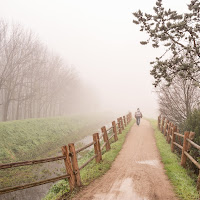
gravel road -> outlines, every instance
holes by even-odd
[[[111,169],[104,175],[100,178],[95,180],[89,185],[81,190],[74,200],[142,200],[178,200],[169,181],[167,176],[166,176],[163,164],[161,162],[160,156],[157,148],[155,140],[154,131],[149,122],[143,119],[142,118],[140,126],[134,124],[127,136],[124,144],[122,149],[117,157],[113,163]]]

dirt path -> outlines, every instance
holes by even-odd
[[[125,142],[122,149],[116,159],[113,163],[111,168],[105,175],[91,183],[91,184],[82,190],[74,199],[79,200],[147,200],[176,200],[179,198],[176,198],[171,185],[164,171],[163,164],[161,163],[159,153],[155,143],[154,132],[149,122],[145,120],[142,120],[140,126],[134,125],[131,130],[128,134]]]

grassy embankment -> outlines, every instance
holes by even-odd
[[[111,144],[111,150],[107,152],[103,151],[102,160],[102,162],[97,164],[94,159],[92,162],[91,162],[84,168],[80,171],[81,178],[83,186],[87,185],[95,179],[101,176],[107,172],[110,168],[112,163],[115,159],[121,149],[126,137],[127,132],[128,133],[134,122],[134,120],[123,130],[122,134],[118,135],[118,141],[114,143]],[[67,199],[70,199],[77,191],[72,192],[74,193],[69,193],[69,185],[67,180],[62,180],[55,184],[49,191],[47,195],[44,199],[45,200],[55,200],[61,197],[62,196],[67,196]],[[79,162],[79,166],[84,163],[93,155],[94,155],[94,151],[92,150],[82,157]]]
[[[155,134],[157,146],[160,152],[161,157],[166,173],[170,180],[178,197],[183,200],[198,200],[199,198],[198,192],[197,190],[195,181],[189,176],[189,172],[180,165],[180,158],[175,154],[171,152],[171,148],[169,144],[167,143],[165,138],[162,133],[158,130],[157,125],[157,121],[155,120],[150,120],[151,123],[155,131]]]
[[[0,163],[6,163],[13,162],[36,159],[45,158],[57,155],[61,155],[61,146],[67,144],[71,142],[75,142],[83,138],[88,135],[90,135],[100,127],[106,123],[111,122],[112,117],[111,114],[106,113],[102,114],[98,114],[81,116],[64,117],[37,119],[31,119],[7,122],[1,122],[0,125]],[[22,183],[35,181],[40,178],[44,179],[46,172],[49,178],[50,172],[44,168],[45,169],[41,170],[42,163],[41,165],[28,166],[4,170],[0,170],[0,188],[7,187],[14,185],[17,185]]]

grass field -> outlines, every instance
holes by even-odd
[[[88,135],[92,135],[97,129],[114,119],[111,113],[102,113],[98,114],[95,114],[80,116],[63,117],[38,119],[31,119],[7,122],[0,122],[0,150],[0,163],[6,163],[13,162],[36,159],[45,158],[57,155],[61,155],[61,148],[62,146],[72,142],[76,142]],[[41,171],[41,165],[35,165],[33,166],[29,166],[23,167],[4,170],[0,170],[0,188],[12,186],[24,183],[35,181],[39,178],[44,178],[49,173],[45,169]]]
[[[189,172],[180,165],[180,158],[175,154],[171,152],[171,149],[169,144],[167,143],[165,138],[162,133],[158,130],[157,125],[157,121],[155,120],[150,120],[151,123],[155,131],[155,134],[157,146],[160,152],[161,158],[165,168],[167,176],[168,176],[174,188],[174,190],[178,197],[183,200],[197,200],[199,199],[199,195],[197,189],[195,181],[188,175]]]

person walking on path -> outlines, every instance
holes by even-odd
[[[135,113],[136,122],[139,127],[140,122],[140,118],[142,118],[142,113],[141,113],[139,108],[137,108],[137,111]]]

